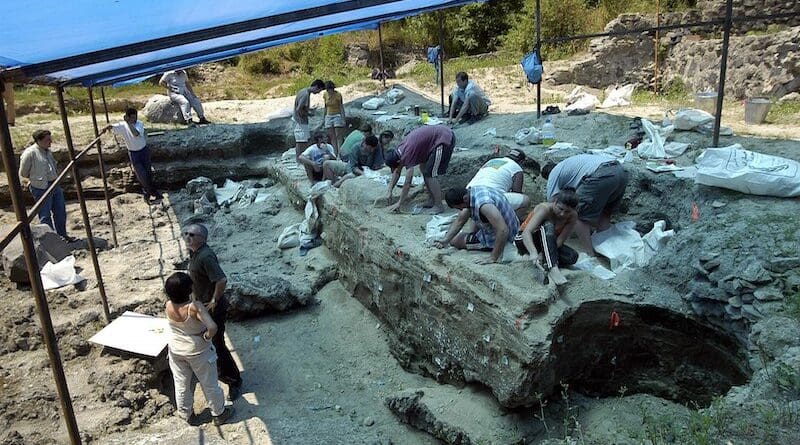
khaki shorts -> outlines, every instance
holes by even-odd
[[[352,172],[348,163],[343,161],[335,160],[330,160],[325,162],[325,163],[337,177],[343,176]]]
[[[294,137],[296,142],[309,142],[310,138],[309,124],[302,124],[295,122],[294,129]]]

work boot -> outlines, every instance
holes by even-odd
[[[209,122],[205,117],[200,117],[198,123],[202,125],[205,124],[211,124],[210,120]]]
[[[217,416],[213,416],[213,421],[214,425],[218,426],[223,424],[230,419],[233,415],[235,410],[234,410],[233,406],[226,406],[221,414]]]

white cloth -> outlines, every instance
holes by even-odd
[[[142,122],[138,120],[134,125],[135,129],[139,132],[139,136],[134,136],[127,123],[123,121],[112,125],[112,132],[123,137],[125,141],[128,151],[141,151],[146,145],[146,136]]]
[[[491,159],[485,163],[467,185],[467,188],[478,186],[488,187],[498,189],[504,192],[510,191],[513,183],[513,176],[517,173],[522,172],[522,168],[514,161],[507,157]]]
[[[310,135],[309,124],[305,124],[294,121],[293,117],[294,125],[294,130],[293,130],[296,143],[297,142],[308,142],[310,139]]]

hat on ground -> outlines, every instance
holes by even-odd
[[[396,149],[392,149],[387,152],[385,160],[386,165],[392,169],[398,166],[400,162],[400,157]]]
[[[522,162],[526,159],[526,155],[525,154],[522,150],[515,148],[510,150],[507,157],[513,160],[518,163]]]

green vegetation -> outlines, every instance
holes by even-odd
[[[774,103],[771,108],[767,116],[767,121],[771,123],[780,124],[795,125],[800,119],[800,101],[791,102],[787,102],[781,103]]]

